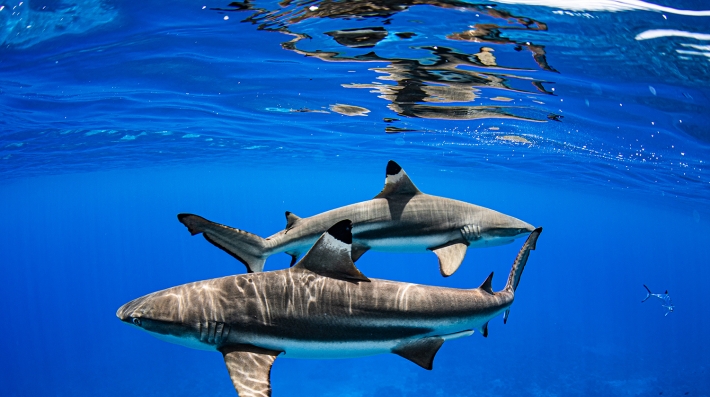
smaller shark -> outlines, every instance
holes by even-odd
[[[648,293],[646,297],[641,301],[644,302],[651,297],[657,298],[663,301],[662,307],[668,310],[665,315],[666,316],[674,311],[674,305],[672,304],[670,296],[668,294],[668,290],[666,290],[664,294],[656,294],[652,293],[648,287],[644,283],[644,287]]]
[[[308,250],[328,228],[343,219],[350,219],[353,223],[352,261],[356,261],[368,250],[396,252],[433,252],[437,255],[441,274],[446,277],[452,275],[461,264],[468,248],[478,248],[507,244],[532,232],[535,228],[526,222],[490,209],[460,201],[422,193],[414,184],[403,169],[394,161],[388,162],[384,189],[371,200],[341,207],[303,219],[290,212],[286,212],[287,227],[266,239],[245,231],[216,223],[194,214],[180,213],[178,218],[188,229],[192,235],[202,234],[206,240],[228,253],[245,265],[249,273],[263,271],[265,261],[271,255],[284,252],[292,257],[291,265],[295,264],[299,256]]]
[[[357,269],[351,259],[352,222],[344,219],[326,231],[296,266],[281,270],[243,274],[184,284],[135,299],[120,307],[116,314],[121,321],[151,334],[160,339],[193,348],[221,352],[235,389],[240,397],[271,397],[271,369],[276,357],[327,359],[357,357],[391,353],[398,355],[426,369],[432,369],[434,357],[445,341],[470,336],[475,330],[487,337],[489,321],[501,313],[505,324],[524,268],[542,229],[538,228],[531,233],[515,259],[504,288],[499,291],[492,291],[492,272],[477,289],[455,289],[368,278]]]

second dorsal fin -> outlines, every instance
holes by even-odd
[[[296,268],[301,267],[323,276],[354,282],[363,281],[369,282],[370,280],[359,271],[354,264],[351,257],[352,233],[352,222],[349,220],[342,220],[334,225],[319,238],[313,246],[300,261],[294,267]]]
[[[286,226],[286,230],[293,228],[296,222],[301,219],[301,218],[294,214],[286,210],[285,214],[287,222]]]
[[[384,189],[374,198],[387,198],[396,195],[412,196],[421,193],[416,186],[415,186],[406,173],[395,161],[390,160],[387,165],[386,172],[386,179]]]
[[[493,272],[491,272],[489,276],[487,278],[479,287],[481,290],[490,294],[493,294],[492,285]]]

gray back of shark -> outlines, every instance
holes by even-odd
[[[342,221],[330,228],[296,266],[284,270],[239,275],[191,283],[150,294],[132,301],[120,307],[116,314],[122,321],[136,326],[162,339],[194,348],[221,351],[237,393],[242,397],[271,396],[270,377],[271,368],[276,356],[300,358],[344,358],[386,353],[397,354],[427,369],[432,369],[434,356],[445,341],[470,335],[477,330],[487,337],[489,320],[503,312],[506,321],[524,267],[540,233],[540,228],[531,233],[515,260],[504,289],[495,293],[491,288],[492,273],[479,288],[467,290],[429,286],[366,278],[353,264],[350,253],[352,238],[349,221]]]
[[[285,229],[265,239],[251,233],[213,222],[194,214],[179,214],[178,218],[188,229],[192,235],[202,233],[205,238],[246,265],[248,272],[262,272],[265,261],[272,254],[284,252],[292,256],[292,266],[302,253],[307,251],[323,232],[340,220],[349,219],[353,221],[352,261],[356,261],[368,250],[400,252],[418,252],[433,251],[438,257],[441,274],[448,277],[457,270],[463,260],[468,247],[485,247],[506,244],[533,231],[533,226],[518,219],[484,207],[456,200],[425,194],[419,191],[401,167],[392,160],[387,165],[385,187],[374,199],[338,208],[306,218],[300,218],[292,213],[286,212],[287,224]]]

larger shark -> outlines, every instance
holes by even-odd
[[[493,273],[476,289],[454,289],[367,278],[355,266],[351,259],[351,222],[346,220],[338,223],[325,232],[301,261],[291,268],[276,271],[237,275],[186,284],[150,294],[129,302],[118,309],[117,316],[124,322],[146,331],[161,339],[199,349],[218,351],[222,354],[235,389],[240,397],[265,397],[271,395],[270,374],[272,365],[277,357],[298,358],[346,358],[393,352],[427,369],[432,369],[434,356],[445,341],[471,335],[476,329],[487,337],[489,321],[503,312],[506,320],[530,251],[534,249],[541,227],[532,232],[515,259],[505,289],[494,293],[491,285]]]
[[[348,219],[353,221],[352,261],[356,261],[368,250],[399,252],[418,252],[433,251],[438,257],[441,274],[446,277],[454,273],[462,262],[468,247],[485,247],[506,244],[534,230],[532,225],[515,218],[490,209],[456,200],[425,194],[419,191],[402,168],[395,161],[389,161],[386,170],[386,179],[384,188],[374,199],[338,208],[303,219],[286,211],[287,224],[285,229],[265,239],[251,233],[213,222],[193,214],[179,214],[178,218],[188,229],[192,235],[202,233],[205,238],[246,265],[248,272],[261,272],[268,257],[276,253],[285,252],[292,256],[291,266],[295,263],[299,256],[310,248],[320,235],[339,220]]]

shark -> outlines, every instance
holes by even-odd
[[[528,234],[535,229],[532,225],[518,219],[484,207],[452,199],[422,193],[414,184],[401,166],[394,161],[389,161],[386,168],[385,186],[381,192],[372,199],[338,208],[309,217],[302,218],[290,212],[286,212],[286,228],[269,237],[264,238],[248,232],[213,222],[195,214],[183,213],[178,215],[179,221],[186,226],[192,235],[202,234],[206,240],[229,254],[244,264],[250,273],[263,271],[266,259],[272,254],[284,252],[292,257],[291,266],[295,264],[302,253],[306,252],[325,231],[339,220],[350,219],[353,223],[352,261],[356,261],[368,250],[391,252],[422,252],[431,251],[438,257],[440,273],[445,277],[452,275],[460,266],[468,248],[487,247],[510,243],[517,238]]]
[[[652,293],[650,289],[644,284],[643,286],[647,291],[647,296],[641,301],[644,302],[651,297],[659,298],[662,302],[662,307],[667,310],[664,316],[666,316],[674,311],[674,306],[669,295],[667,290],[662,294],[658,294]]]
[[[388,353],[396,354],[426,369],[432,369],[435,355],[446,341],[471,335],[476,331],[487,337],[489,321],[503,312],[506,323],[530,251],[535,249],[541,228],[535,229],[529,236],[515,259],[506,284],[502,290],[494,292],[492,288],[492,272],[478,288],[458,289],[367,278],[355,266],[351,258],[352,224],[350,220],[343,220],[330,227],[296,265],[282,270],[241,274],[186,284],[149,294],[126,303],[118,309],[116,315],[123,322],[147,332],[163,340],[198,349],[221,352],[235,390],[240,397],[271,397],[271,368],[277,357],[319,359],[349,358]]]

